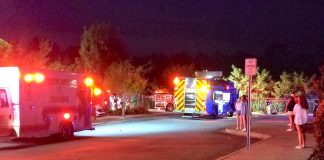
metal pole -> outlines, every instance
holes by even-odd
[[[249,78],[248,93],[248,100],[247,115],[247,150],[251,149],[250,148],[250,138],[251,122],[251,97],[252,81],[252,77],[250,74]]]
[[[93,97],[93,85],[91,85],[90,88],[90,96],[91,102],[90,103],[92,111],[92,114],[93,120],[96,120],[96,108],[94,104],[93,106],[93,100],[94,102]]]

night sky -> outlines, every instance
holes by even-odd
[[[56,1],[40,0],[0,0],[0,27],[0,38],[10,41],[26,41],[35,36],[46,37],[64,47],[71,45],[79,45],[83,27],[98,22],[104,22],[118,27],[130,53],[135,55],[148,54],[154,52],[161,52],[168,53],[186,51],[190,53],[199,52],[209,53],[220,52],[228,54],[240,51],[245,51],[255,54],[263,54],[265,49],[269,44],[278,42],[286,44],[295,51],[311,51],[316,50],[318,46],[324,46],[324,0],[237,0],[233,1],[223,0],[110,0],[60,0]]]

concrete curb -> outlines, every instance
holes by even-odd
[[[250,145],[252,146],[249,147],[252,147],[260,143],[262,143],[266,140],[272,137],[271,135],[265,134],[254,132],[250,132],[251,139],[252,138],[256,138],[261,140],[257,142]],[[240,131],[233,129],[226,128],[226,129],[222,131],[223,133],[230,134],[238,136],[246,136],[247,132]],[[241,148],[243,149],[240,149],[236,151],[221,157],[220,157],[215,160],[222,160],[226,159],[230,157],[246,150],[246,148]]]
[[[226,134],[231,134],[241,136],[246,136],[247,132],[240,131],[233,129],[226,128],[223,132],[228,133]],[[265,134],[254,132],[250,132],[251,138],[264,139],[262,140],[270,138],[273,136],[266,134]]]

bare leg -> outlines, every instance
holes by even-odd
[[[300,125],[296,125],[298,137],[298,146],[302,147],[302,133],[301,126]]]
[[[305,132],[304,125],[302,125],[300,126],[301,130],[301,147],[304,148],[305,146]]]
[[[239,126],[240,121],[240,117],[241,116],[237,115],[236,128],[236,129],[240,129]]]
[[[294,129],[293,123],[294,125],[293,120],[293,119],[292,115],[288,115],[290,125],[290,129]]]
[[[246,129],[246,116],[244,115],[242,115],[243,128]]]
[[[295,116],[293,115],[291,115],[291,128],[292,130],[296,130],[296,126],[294,120]]]
[[[240,120],[240,125],[239,130],[243,129],[242,128],[243,123],[242,125],[243,122],[242,119],[242,115],[240,115],[240,119],[239,122]]]

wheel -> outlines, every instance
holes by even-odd
[[[60,130],[60,138],[63,140],[67,140],[73,137],[74,136],[74,132],[73,125],[71,124],[62,124],[62,126]]]
[[[174,108],[173,104],[169,103],[168,105],[167,103],[166,110],[166,111],[171,112],[175,109]]]
[[[229,111],[226,113],[227,118],[228,117],[232,117],[233,116],[233,112]]]

